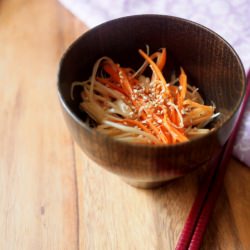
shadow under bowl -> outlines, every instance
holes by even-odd
[[[58,93],[65,119],[74,139],[89,158],[111,172],[120,176],[130,184],[140,187],[154,187],[166,181],[186,174],[199,167],[207,164],[224,144],[229,137],[237,118],[238,111],[245,92],[245,73],[241,62],[237,54],[227,42],[217,34],[203,26],[187,20],[170,16],[154,15],[137,15],[113,20],[98,26],[85,33],[70,46],[61,59],[58,76]],[[145,45],[150,45],[150,52],[166,46],[168,55],[167,66],[164,72],[167,75],[181,65],[188,75],[189,83],[198,87],[205,101],[210,104],[212,100],[216,105],[216,111],[221,113],[220,117],[213,123],[214,130],[205,135],[185,143],[173,145],[143,145],[121,142],[98,132],[86,124],[87,114],[79,110],[79,90],[74,101],[70,98],[71,82],[87,80],[91,74],[94,63],[102,56],[108,56],[123,66],[128,66],[136,69],[144,62],[138,53],[138,49],[145,49]]]

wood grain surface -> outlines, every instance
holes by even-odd
[[[56,0],[1,0],[0,5],[0,120],[0,249],[4,250],[63,249],[111,250],[124,249],[149,250],[174,249],[183,224],[204,176],[203,170],[172,182],[161,188],[154,190],[139,190],[125,184],[117,177],[107,172],[88,159],[73,142],[62,116],[56,91],[56,76],[59,60],[65,48],[87,28],[62,7]],[[250,170],[235,160],[232,160],[226,175],[223,191],[220,196],[201,249],[250,249]]]

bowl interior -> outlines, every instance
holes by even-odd
[[[89,78],[94,64],[97,59],[103,56],[111,57],[115,62],[119,63],[123,66],[128,66],[135,69],[139,68],[143,61],[138,52],[140,48],[145,50],[145,46],[149,45],[151,53],[162,47],[166,47],[168,55],[167,60],[167,66],[164,72],[165,76],[169,76],[174,69],[177,73],[180,65],[184,68],[188,75],[189,83],[198,87],[205,101],[210,104],[212,100],[216,105],[217,111],[222,114],[212,126],[220,127],[222,123],[227,121],[238,108],[244,93],[244,72],[240,61],[237,55],[233,50],[223,39],[213,32],[202,26],[185,20],[173,17],[153,15],[142,15],[123,18],[103,24],[89,31],[82,36],[71,46],[62,59],[61,66],[59,73],[59,91],[63,100],[72,112],[79,118],[84,121],[87,115],[79,110],[79,89],[76,88],[74,92],[75,99],[73,102],[70,97],[70,89],[72,81],[81,81]]]

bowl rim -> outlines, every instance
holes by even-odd
[[[113,19],[102,23],[94,27],[89,29],[72,42],[66,49],[61,57],[58,68],[57,73],[57,93],[61,104],[66,111],[73,119],[77,123],[86,130],[93,135],[95,133],[99,136],[103,137],[105,140],[109,140],[119,144],[126,145],[143,148],[169,148],[186,146],[187,144],[194,143],[199,140],[204,139],[213,135],[228,123],[230,122],[232,118],[237,112],[240,108],[242,102],[246,91],[246,73],[242,62],[239,56],[233,47],[220,35],[214,31],[207,27],[191,20],[175,16],[170,15],[154,14],[139,14],[135,15],[125,16]],[[90,127],[79,117],[73,112],[67,104],[65,99],[61,91],[60,77],[62,66],[67,55],[74,47],[77,44],[86,36],[90,33],[94,32],[104,26],[130,19],[135,19],[138,18],[155,18],[170,19],[175,20],[179,22],[184,22],[195,26],[199,28],[204,30],[213,35],[225,44],[235,57],[242,71],[243,75],[242,83],[243,87],[240,97],[234,107],[227,116],[225,120],[219,126],[208,132],[208,133],[192,139],[188,141],[175,144],[154,144],[156,145],[148,144],[142,144],[124,141],[120,141],[110,136],[100,132]]]

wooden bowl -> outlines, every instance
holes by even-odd
[[[174,17],[158,15],[138,15],[117,19],[103,24],[85,33],[70,46],[63,56],[60,65],[58,76],[58,92],[66,122],[74,138],[86,155],[107,170],[120,176],[132,185],[140,187],[152,187],[157,186],[168,180],[184,175],[212,160],[218,150],[227,140],[237,119],[237,115],[245,90],[245,73],[239,57],[229,44],[218,35],[205,27],[190,21]],[[192,84],[196,85],[208,103],[212,101],[216,104],[217,110],[222,116],[213,124],[215,130],[203,136],[185,143],[174,145],[143,145],[121,142],[98,132],[94,129],[89,127],[85,122],[87,115],[79,110],[79,93],[75,93],[78,98],[73,101],[70,96],[70,90],[72,82],[86,80],[90,75],[95,61],[102,56],[108,56],[122,65],[138,68],[144,60],[138,54],[139,48],[145,49],[147,43],[152,52],[162,47],[166,47],[168,52],[167,71],[181,65],[186,71]]]

